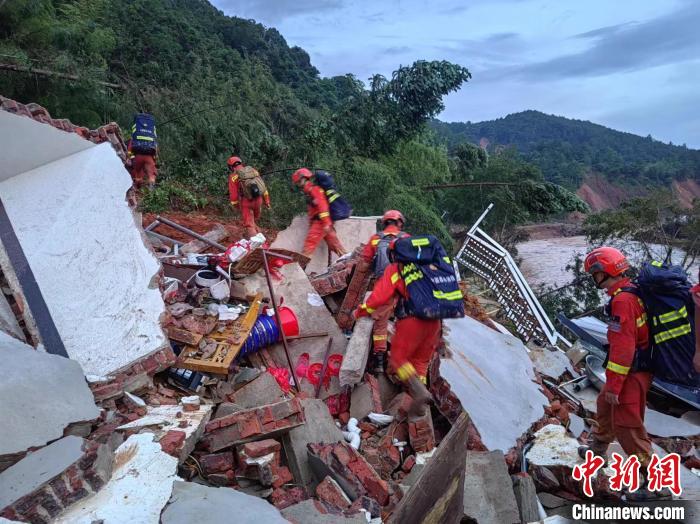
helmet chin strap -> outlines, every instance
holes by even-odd
[[[600,289],[604,289],[604,288],[603,284],[612,277],[606,273],[602,273],[606,276],[605,277],[599,281],[595,278],[595,275],[593,275],[593,279],[597,288]]]

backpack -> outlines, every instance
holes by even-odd
[[[399,232],[398,236],[381,233],[377,242],[376,251],[373,263],[374,265],[374,273],[375,277],[380,277],[386,268],[390,264],[389,251],[389,246],[393,239],[406,237],[409,235],[403,232]]]
[[[131,151],[136,154],[142,154],[155,155],[157,150],[157,138],[155,120],[155,116],[145,113],[139,113],[134,116],[134,120],[131,131]]]
[[[465,316],[463,297],[451,262],[440,242],[432,235],[417,237],[398,238],[394,244],[393,257],[399,264],[400,274],[406,286],[408,298],[400,300],[397,310],[397,317],[413,316],[424,319],[460,318]]]
[[[636,288],[621,288],[638,296],[644,304],[650,336],[650,360],[649,369],[655,376],[663,381],[690,387],[700,387],[700,374],[695,371],[692,363],[695,352],[695,331],[694,318],[695,308],[690,290],[691,286],[684,270],[681,266],[663,264],[659,262],[645,262],[635,282]]]
[[[316,184],[323,189],[328,201],[331,220],[335,222],[349,218],[352,213],[352,209],[348,202],[338,192],[332,177],[328,172],[320,170],[315,172],[314,177]]]
[[[238,173],[242,188],[243,196],[248,199],[255,199],[264,195],[267,189],[265,184],[257,170],[250,166],[246,166],[239,170]]]

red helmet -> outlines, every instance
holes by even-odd
[[[630,266],[624,254],[616,248],[610,247],[601,247],[593,250],[585,257],[584,268],[586,272],[592,274],[598,272],[602,272],[612,277],[618,276],[624,273]]]
[[[243,163],[240,157],[235,156],[231,156],[227,161],[227,165],[232,169],[234,169],[240,165],[244,164]]]
[[[309,169],[305,168],[300,168],[293,173],[292,178],[292,183],[297,184],[302,178],[308,180],[312,178],[313,174]]]
[[[386,211],[382,217],[382,223],[385,223],[390,220],[396,221],[405,224],[405,219],[403,215],[400,211],[396,210],[390,210]]]

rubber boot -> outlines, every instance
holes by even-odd
[[[420,417],[425,414],[426,406],[432,399],[432,395],[421,381],[417,375],[414,375],[409,378],[407,382],[409,393],[413,400],[412,404],[409,408],[408,413],[409,418]]]
[[[591,450],[596,456],[600,456],[605,459],[605,466],[607,466],[608,462],[607,452],[609,444],[599,441],[595,439],[590,439],[586,445],[582,445],[578,447],[578,454],[582,459],[586,459],[586,451]]]

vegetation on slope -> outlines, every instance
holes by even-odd
[[[442,216],[469,223],[482,209],[475,190],[426,192],[422,186],[497,177],[525,182],[533,198],[523,198],[524,192],[514,191],[501,199],[515,207],[502,216],[507,223],[547,217],[553,212],[577,209],[583,204],[565,190],[545,182],[540,171],[509,155],[494,155],[474,165],[448,156],[446,147],[435,144],[425,125],[443,109],[442,97],[466,83],[471,76],[465,68],[445,61],[421,62],[396,70],[390,79],[376,74],[366,85],[351,75],[322,79],[303,49],[289,46],[278,31],[248,20],[226,16],[203,0],[15,0],[0,4],[0,62],[78,76],[74,81],[52,75],[3,72],[0,76],[0,93],[23,102],[38,102],[53,114],[93,128],[112,119],[128,130],[133,113],[146,110],[157,117],[161,150],[161,168],[157,188],[144,196],[144,209],[157,211],[172,207],[185,211],[210,206],[228,214],[225,159],[235,153],[264,173],[292,166],[322,167],[336,174],[340,189],[354,205],[356,213],[378,214],[391,206],[405,210],[412,231],[437,233],[447,244],[451,242]],[[302,197],[290,189],[288,171],[268,177],[273,203],[269,226],[281,227],[305,207]],[[120,84],[118,89],[104,83]]]

